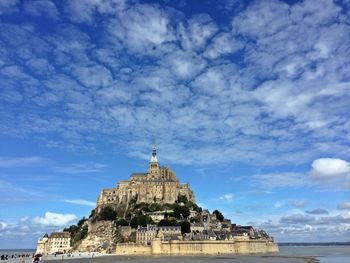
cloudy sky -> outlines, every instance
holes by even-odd
[[[15,248],[34,247],[38,237],[47,231],[58,230],[89,214],[102,188],[113,187],[120,179],[127,179],[132,172],[146,171],[153,141],[158,145],[158,158],[162,164],[172,166],[183,183],[189,181],[196,194],[198,203],[211,210],[217,208],[237,224],[251,224],[267,230],[279,241],[349,241],[350,231],[350,66],[350,2],[346,0],[276,0],[256,1],[234,0],[196,0],[190,1],[168,0],[149,1],[125,0],[99,0],[35,1],[1,0],[0,5],[0,248]]]

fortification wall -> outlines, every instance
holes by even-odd
[[[206,255],[229,254],[241,254],[264,253],[271,253],[278,252],[278,246],[274,243],[262,240],[241,240],[219,241],[181,241],[175,240],[166,242],[156,238],[153,240],[152,245],[148,246],[133,244],[118,244],[116,250],[116,254],[121,255]]]
[[[118,243],[116,247],[116,254],[119,255],[152,255],[152,249],[151,245],[144,245],[132,243]]]

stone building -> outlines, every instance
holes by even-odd
[[[63,253],[68,253],[71,249],[71,236],[69,232],[53,232],[49,237],[46,233],[43,238],[39,239],[37,243],[37,249],[36,253],[41,254]]]
[[[97,212],[101,211],[101,208],[107,205],[117,207],[122,204],[127,205],[131,200],[135,200],[138,203],[168,203],[170,204],[175,203],[179,196],[186,196],[189,201],[195,202],[195,196],[188,183],[184,184],[180,184],[180,183],[176,176],[176,173],[169,168],[159,165],[156,153],[156,147],[153,146],[152,156],[148,168],[148,172],[142,173],[134,173],[131,175],[129,180],[120,181],[115,188],[107,189],[103,189],[100,194],[97,201]]]
[[[158,230],[156,225],[146,225],[148,226],[144,227],[139,226],[136,232],[136,242],[137,244],[150,245],[153,239],[157,236],[157,232]]]
[[[136,232],[136,243],[138,244],[149,245],[152,243],[153,239],[157,237],[161,239],[162,240],[181,240],[182,238],[181,227],[179,226],[166,226],[146,225],[148,226],[144,227],[139,226]]]

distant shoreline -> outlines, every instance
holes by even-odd
[[[280,246],[350,246],[350,241],[348,242],[290,242],[276,243]]]

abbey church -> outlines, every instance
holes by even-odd
[[[157,203],[166,204],[164,203],[173,204],[177,200],[179,196],[186,196],[189,201],[195,202],[195,197],[193,192],[190,188],[188,183],[184,184],[180,184],[179,180],[176,177],[176,173],[167,167],[161,167],[158,162],[155,145],[153,147],[152,156],[149,165],[148,172],[142,173],[134,173],[131,175],[129,180],[120,181],[115,188],[107,189],[103,189],[100,194],[97,201],[97,209],[98,211],[103,207],[107,205],[116,206],[129,203],[132,199],[139,203]]]

